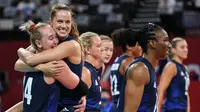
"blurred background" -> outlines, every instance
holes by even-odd
[[[200,0],[0,0],[0,72],[0,96],[1,94],[0,104],[1,112],[9,108],[13,105],[22,100],[22,85],[23,73],[17,72],[14,69],[14,64],[18,58],[16,51],[20,47],[27,47],[29,44],[29,38],[27,34],[18,30],[18,26],[28,20],[34,21],[35,23],[40,22],[48,22],[50,10],[52,5],[56,3],[62,3],[67,4],[71,6],[76,15],[76,20],[80,33],[88,31],[92,31],[100,34],[104,34],[109,36],[114,29],[131,27],[136,29],[149,22],[152,22],[158,24],[164,28],[168,33],[171,39],[176,36],[180,36],[186,39],[188,43],[189,47],[189,58],[184,62],[188,67],[188,71],[190,75],[191,82],[189,91],[191,99],[191,112],[199,112],[200,110],[199,106],[200,102],[200,81],[200,50],[197,49],[200,47]],[[102,87],[105,89],[110,90],[109,77],[109,70],[112,63],[116,56],[120,55],[123,51],[119,48],[115,48],[113,57],[110,62],[110,63],[106,65],[106,71],[101,80]],[[160,70],[158,66],[158,77]]]

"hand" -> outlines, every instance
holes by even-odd
[[[32,45],[29,46],[25,49],[30,52],[35,54],[36,52],[35,47],[34,49]]]
[[[38,70],[43,72],[45,75],[49,76],[53,76],[57,75],[63,71],[64,69],[64,64],[59,62],[60,61],[52,61],[44,64],[40,64],[36,66],[36,70],[37,68]]]
[[[19,48],[17,51],[17,53],[19,57],[20,58],[26,63],[28,57],[33,55],[34,54],[30,52],[23,48]]]
[[[84,112],[85,111],[86,103],[86,96],[82,96],[80,101],[78,101],[82,103],[73,107],[76,108],[75,112]]]

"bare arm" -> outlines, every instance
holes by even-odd
[[[174,63],[170,62],[164,67],[164,68],[162,73],[158,89],[158,112],[161,112],[163,103],[164,97],[166,90],[168,87],[171,81],[175,75],[177,71],[176,70],[176,65]]]
[[[27,64],[31,66],[34,66],[38,64],[47,62],[56,60],[60,60],[67,57],[72,56],[81,55],[81,51],[80,46],[77,42],[72,40],[73,41],[70,41],[64,42],[60,44],[56,47],[52,49],[49,49],[39,53],[35,54],[29,54],[25,49],[21,48],[18,50],[18,54],[21,59]]]
[[[39,71],[37,68],[33,67],[30,66],[26,64],[20,59],[18,59],[15,64],[14,67],[15,70],[21,72],[32,72]]]
[[[85,67],[83,67],[82,74],[82,79],[87,85],[89,89],[91,85],[92,84],[91,79],[91,74],[89,70]]]
[[[187,100],[187,112],[190,112],[190,98],[189,93],[188,91]]]
[[[18,103],[9,109],[4,112],[23,112],[23,101],[22,101]]]
[[[67,64],[63,61],[59,61],[60,64],[63,64],[64,68],[63,71],[55,75],[54,76],[55,80],[56,79],[63,84],[66,88],[70,89],[74,89],[78,84],[80,80],[78,76],[70,70],[70,69]]]
[[[140,62],[135,64],[130,67],[127,73],[127,82],[125,90],[125,97],[124,112],[137,112],[139,106],[141,101],[144,89],[144,86],[148,83],[149,77],[148,73],[149,75],[148,68],[142,63]]]

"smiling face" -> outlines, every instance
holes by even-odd
[[[156,57],[158,58],[162,58],[160,59],[165,58],[167,57],[169,52],[169,48],[171,47],[171,43],[170,45],[169,40],[167,32],[164,30],[162,30],[156,33],[156,38],[155,42],[156,42],[155,47]]]
[[[64,10],[58,10],[55,12],[55,16],[53,18],[50,23],[53,28],[55,31],[59,39],[59,40],[63,40],[64,39],[68,36],[69,36],[70,30],[71,32],[72,24],[72,16],[70,11]]]
[[[104,63],[108,63],[112,57],[114,46],[112,41],[110,40],[102,40],[102,54],[101,59]]]
[[[38,29],[38,30],[41,34],[42,35],[41,40],[36,40],[36,44],[39,49],[44,50],[50,49],[56,47],[58,44],[58,40],[56,36],[56,34],[52,27],[48,25],[49,26],[45,26]]]
[[[185,40],[181,40],[176,42],[174,47],[172,49],[173,54],[178,57],[182,59],[187,59],[188,55],[188,46],[186,41]]]

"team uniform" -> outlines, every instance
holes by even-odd
[[[101,93],[100,78],[102,71],[102,66],[98,71],[95,67],[89,63],[85,61],[84,66],[90,71],[91,75],[91,86],[89,88],[89,92],[87,96],[86,97],[87,102],[86,105],[86,112],[100,112],[101,108]]]
[[[111,67],[111,72],[110,76],[111,88],[112,100],[113,104],[112,107],[110,111],[112,112],[116,111],[116,107],[120,94],[121,87],[124,76],[123,77],[119,70],[121,64],[124,59],[128,58],[128,56],[127,55],[123,55],[118,57],[117,57]]]
[[[73,106],[78,105],[81,98],[81,96],[77,94],[77,92],[72,89],[72,90],[69,89],[64,86],[59,82],[58,83],[60,87],[60,98],[59,102],[58,111],[62,111],[73,112],[76,110],[73,107]],[[67,58],[64,58],[63,61],[68,65],[72,72],[76,74],[76,76],[77,74],[80,79],[82,75],[82,69],[83,65],[81,60],[81,63],[78,64],[74,64],[70,62]],[[65,39],[66,40],[61,41],[61,43],[66,41],[70,41],[75,39],[74,38],[70,36]]]
[[[175,76],[172,80],[167,90],[166,97],[166,99],[162,112],[186,112],[187,108],[187,102],[188,88],[190,83],[189,76],[184,65],[177,63],[175,60],[171,60],[171,62],[173,62],[176,66],[177,70],[177,74]]]
[[[23,86],[24,91],[23,94],[23,112],[57,112],[57,107],[60,94],[60,89],[59,85],[56,84],[56,82],[52,84],[47,84],[44,79],[43,73],[41,72],[27,72],[24,77]]]
[[[158,103],[157,94],[156,77],[155,69],[154,69],[149,61],[145,58],[138,58],[134,60],[130,65],[130,66],[135,63],[140,62],[144,63],[148,68],[149,72],[149,77],[150,79],[148,84],[144,86],[144,90],[142,98],[139,106],[137,112],[157,112],[157,101]],[[117,105],[117,108],[118,112],[123,112],[124,110],[124,103],[125,97],[124,99],[125,91],[126,80],[124,77],[123,84],[121,87],[121,91],[119,101]]]

